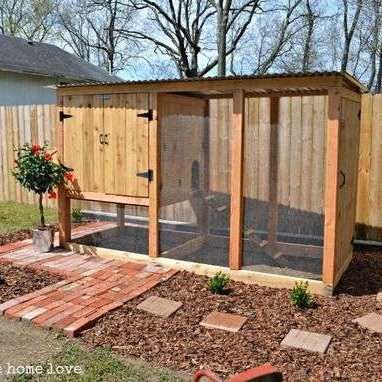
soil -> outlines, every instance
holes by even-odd
[[[382,304],[376,303],[376,293],[382,289],[382,252],[357,252],[334,297],[315,296],[315,307],[304,311],[291,306],[288,290],[263,287],[236,282],[230,282],[230,294],[222,296],[212,295],[206,288],[207,278],[190,273],[182,272],[100,320],[95,327],[83,333],[82,338],[89,346],[107,346],[127,357],[135,357],[162,366],[193,373],[199,367],[207,367],[223,377],[269,362],[281,370],[286,381],[380,381],[382,374],[382,334],[373,333],[357,326],[352,320],[371,312],[382,313]],[[333,338],[327,353],[323,355],[289,348],[281,348],[280,343],[291,328],[296,328],[331,335]],[[239,333],[231,333],[218,330],[209,330],[200,326],[200,321],[213,310],[243,315],[249,318]],[[136,309],[137,304],[151,295],[155,295],[180,301],[184,304],[174,315],[167,319],[152,316]]]
[[[3,245],[15,242],[24,240],[32,238],[31,237],[31,230],[27,229],[23,229],[25,230],[20,230],[15,232],[5,233],[0,233],[0,246]]]
[[[0,246],[3,245],[20,241],[33,238],[32,237],[32,233],[31,229],[24,229],[16,231],[4,233],[0,233]],[[89,222],[87,221],[82,221],[84,222],[80,222],[72,223],[72,227],[75,228],[80,226],[85,225]],[[56,233],[58,230],[58,225],[56,224],[54,225]]]
[[[62,340],[58,339],[55,333],[37,328],[25,322],[12,320],[0,317],[0,381],[9,381],[10,376],[18,366],[27,365],[37,365],[42,363],[48,358],[53,356],[61,350],[63,344]]]
[[[60,276],[54,275],[45,271],[39,270],[35,270],[30,268],[18,267],[6,264],[0,264],[0,303],[7,301],[12,299],[35,291],[41,289],[46,286],[53,284],[63,279]]]

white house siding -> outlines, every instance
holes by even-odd
[[[56,104],[56,96],[55,89],[51,87],[55,84],[54,78],[8,72],[0,72],[0,105],[39,105]]]

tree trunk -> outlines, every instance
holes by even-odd
[[[226,21],[226,17],[224,14],[223,9],[218,9],[217,14],[217,41],[218,59],[218,63],[217,68],[218,72],[218,76],[225,76],[226,74]]]
[[[375,92],[377,93],[381,93],[382,85],[382,51],[379,55],[379,61],[377,77],[376,81]]]
[[[40,193],[39,196],[39,203],[40,221],[41,227],[45,227],[44,206],[43,208],[43,193]]]

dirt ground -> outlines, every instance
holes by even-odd
[[[0,381],[5,381],[9,376],[8,371],[13,371],[12,366],[26,365],[30,365],[42,362],[53,355],[58,353],[62,349],[63,341],[58,338],[56,333],[42,330],[34,327],[28,323],[12,320],[5,319],[4,317],[0,317]]]
[[[82,339],[92,346],[107,346],[127,357],[136,357],[157,365],[187,372],[191,372],[200,367],[208,367],[223,377],[269,362],[281,370],[286,381],[350,381],[369,382],[382,380],[382,334],[373,333],[359,327],[351,320],[372,312],[382,313],[382,304],[376,303],[376,292],[382,289],[382,254],[378,252],[357,253],[335,296],[331,298],[315,296],[315,308],[301,311],[291,305],[288,290],[263,287],[231,281],[231,294],[224,296],[212,295],[206,288],[206,278],[186,272],[182,272],[116,311],[107,315],[93,328],[84,333]],[[292,328],[327,334],[333,337],[329,350],[325,355],[280,347],[281,341]],[[231,333],[203,328],[198,323],[213,310],[243,315],[249,318],[239,333]],[[169,319],[158,318],[136,309],[136,305],[152,294],[182,302],[183,306]]]

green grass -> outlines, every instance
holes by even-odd
[[[16,382],[34,381],[53,382],[120,382],[185,382],[185,379],[170,371],[151,367],[139,361],[123,362],[118,358],[112,354],[110,350],[100,348],[93,351],[87,350],[75,343],[66,343],[60,353],[43,364],[44,372],[37,376],[18,376],[10,380]],[[52,369],[52,364],[55,371],[57,366],[80,366],[82,372],[62,375],[48,375],[47,372]]]
[[[23,229],[28,229],[37,227],[39,223],[39,213],[37,205],[31,205],[12,202],[0,202],[0,233],[7,233],[17,231]],[[45,208],[45,216],[48,223],[55,223],[57,220],[57,210],[50,208]]]

